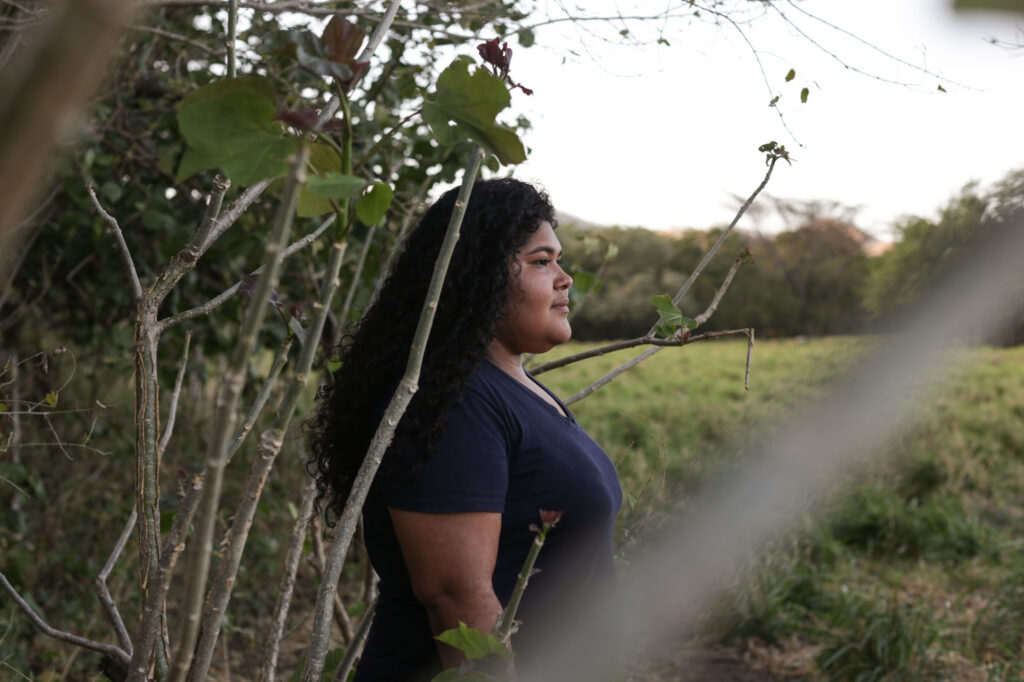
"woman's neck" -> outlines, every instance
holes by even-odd
[[[521,355],[512,352],[499,341],[495,339],[490,343],[485,352],[486,357],[500,369],[511,376],[524,383],[527,383],[527,376],[523,367]]]

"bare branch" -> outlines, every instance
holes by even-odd
[[[148,33],[172,40],[184,43],[213,56],[220,56],[224,54],[223,50],[214,49],[203,43],[158,27],[141,25],[129,25],[125,27],[131,31],[144,33]]]
[[[767,159],[768,168],[764,177],[758,186],[739,208],[733,219],[702,259],[674,297],[672,302],[677,305],[689,290],[715,253],[719,250],[725,239],[769,181],[775,166],[780,158],[788,161],[788,156],[784,152],[769,152]],[[633,358],[567,399],[564,404],[570,405],[581,400],[609,383],[623,373],[659,351],[662,346],[654,346]],[[731,283],[736,271],[742,264],[743,258],[737,258],[708,308],[695,319],[699,324],[704,323],[716,309],[722,297]],[[647,333],[650,337],[654,332],[654,327]],[[688,330],[680,330],[681,334]]]
[[[246,309],[238,342],[235,346],[228,367],[223,376],[217,398],[217,406],[203,474],[204,483],[197,516],[193,551],[190,556],[185,593],[182,603],[182,616],[176,650],[169,677],[170,682],[184,682],[192,661],[211,559],[213,537],[227,459],[227,449],[238,418],[237,409],[238,401],[245,382],[245,367],[266,313],[269,292],[277,285],[281,255],[287,243],[308,159],[308,145],[302,144],[293,158],[271,234],[266,244],[264,270],[255,286],[252,297]]]
[[[139,299],[143,294],[139,278],[130,252],[118,223],[112,215],[103,208],[98,199],[91,182],[88,182],[86,186],[93,204],[99,214],[110,226],[115,236],[131,281],[135,299]]]
[[[234,224],[237,220],[259,197],[274,180],[268,179],[259,182],[245,189],[214,222],[199,249],[198,256],[202,256],[223,233]]]
[[[266,403],[281,371],[287,360],[289,351],[294,337],[289,336],[281,344],[266,378],[261,386],[259,393],[228,448],[228,462],[232,458],[246,438]]]
[[[464,173],[462,185],[434,269],[431,281],[417,326],[405,371],[374,435],[335,530],[317,600],[306,663],[300,678],[304,682],[318,682],[324,666],[328,648],[333,600],[344,562],[371,483],[398,424],[418,386],[418,378],[437,303],[451,256],[458,238],[460,227],[483,156],[478,146],[473,152]]]
[[[176,377],[169,406],[168,416],[161,439],[157,447],[158,457],[162,457],[165,451],[170,439],[176,419],[176,413],[182,385],[187,366],[192,332],[189,329],[186,333],[183,351],[178,373]]]
[[[650,336],[637,337],[633,339],[619,341],[578,353],[545,363],[528,371],[533,377],[551,370],[560,368],[574,363],[620,350],[646,345],[655,346],[660,348],[669,347],[679,347],[731,335],[747,334],[750,329],[740,329],[706,332],[698,335],[667,339]]]
[[[347,649],[332,682],[344,682],[348,680],[350,672],[357,656],[361,653],[363,647],[367,639],[375,612],[376,604],[375,599],[366,609],[359,627]]]
[[[236,294],[239,288],[244,284],[245,280],[241,280],[205,303],[167,318],[159,322],[159,329],[161,333],[185,321],[207,314],[227,301]],[[298,251],[312,244],[335,220],[336,216],[331,214],[316,230],[294,242],[283,251],[281,257],[283,261]],[[261,274],[263,270],[262,265],[251,272],[249,277]]]
[[[318,519],[313,519],[311,533],[313,545],[313,566],[322,581],[324,568],[326,561],[321,527]],[[336,593],[334,597],[334,616],[346,644],[352,643],[354,636],[352,623],[340,596]]]
[[[752,356],[755,340],[755,332],[753,328],[750,328],[748,335],[748,347],[746,359],[744,384],[745,390],[749,391],[749,385],[750,371]]]
[[[313,306],[314,314],[292,380],[278,410],[273,423],[262,435],[257,456],[253,463],[246,490],[235,512],[228,538],[226,552],[204,610],[201,634],[195,655],[195,662],[189,677],[197,682],[205,680],[219,634],[223,614],[227,607],[251,524],[267,477],[283,442],[283,438],[289,427],[299,398],[306,385],[326,319],[327,311],[340,283],[338,277],[346,245],[336,242],[332,247],[326,275],[322,284],[320,300]]]
[[[179,472],[179,509],[169,533],[164,537],[156,570],[152,575],[152,584],[145,595],[146,602],[143,606],[142,617],[135,638],[135,646],[129,666],[128,682],[146,682],[154,647],[161,634],[162,609],[177,561],[184,548],[184,541],[198,505],[203,484],[202,477]]]
[[[339,318],[339,325],[345,325],[347,320],[354,297],[359,285],[361,277],[372,242],[376,232],[377,225],[371,227],[366,237],[356,265],[353,271],[348,290]]]
[[[358,57],[357,61],[365,62],[369,60],[375,52],[393,23],[400,4],[400,0],[390,0],[384,14],[371,35],[366,45]]]
[[[100,600],[109,618],[122,647],[130,657],[134,653],[130,637],[107,586],[107,580],[128,541],[135,526],[137,518],[137,507],[133,505],[130,516],[107,561],[94,582]]]
[[[37,628],[52,638],[105,654],[124,664],[128,663],[130,656],[121,648],[111,645],[98,642],[54,628],[45,622],[19,594],[0,570],[0,582],[15,602],[26,614]]]
[[[294,591],[295,581],[310,520],[312,518],[316,491],[315,480],[308,476],[303,485],[299,512],[294,524],[285,555],[282,577],[277,590],[278,595],[269,633],[264,647],[265,655],[263,665],[261,682],[275,682],[277,662],[287,617]]]

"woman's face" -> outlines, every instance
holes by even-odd
[[[561,246],[550,223],[542,221],[525,245],[515,253],[509,264],[509,291],[508,300],[496,325],[495,340],[513,354],[546,352],[555,346],[567,342],[572,335],[568,320],[569,304],[568,292],[573,280],[557,263],[562,254]]]

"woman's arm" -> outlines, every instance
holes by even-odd
[[[501,605],[493,591],[492,578],[497,554],[502,514],[491,512],[444,513],[425,513],[389,509],[398,540],[408,569],[414,594],[427,611],[433,633],[437,635],[448,629],[458,627],[459,621],[484,632],[490,632],[502,611]],[[465,659],[460,651],[438,641],[438,648],[443,665],[447,668],[459,665]]]

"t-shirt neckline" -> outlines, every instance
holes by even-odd
[[[531,381],[554,399],[564,412],[564,415],[520,382],[514,377],[510,375],[493,361],[485,355],[483,359],[503,376],[520,390],[526,393],[532,399],[540,403],[547,409],[553,412],[555,416],[563,422],[569,424],[576,424],[575,419],[572,413],[559,397],[531,375],[528,370],[524,369],[525,374]]]

